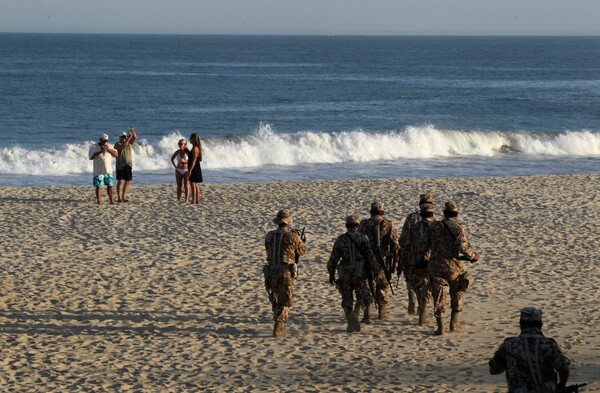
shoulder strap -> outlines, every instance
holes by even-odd
[[[452,232],[450,228],[445,220],[443,220],[441,221],[443,225],[450,235],[454,242],[455,240],[456,242],[456,237],[453,232]]]

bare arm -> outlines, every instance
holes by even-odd
[[[137,140],[137,134],[134,128],[130,128],[130,133],[129,137],[125,143],[132,144]]]
[[[179,153],[179,150],[177,150],[171,157],[171,162],[174,167],[177,168],[177,165],[175,163],[175,159]]]

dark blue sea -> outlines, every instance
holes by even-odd
[[[0,186],[17,185],[91,184],[91,164],[86,155],[101,133],[108,133],[113,144],[120,133],[133,125],[141,138],[134,147],[134,183],[171,183],[175,179],[168,159],[177,147],[177,140],[197,131],[202,136],[204,151],[203,169],[206,183],[287,180],[392,177],[437,177],[585,173],[600,172],[600,37],[416,37],[104,35],[0,34]]]

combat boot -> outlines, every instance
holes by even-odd
[[[408,294],[409,296],[408,310],[408,314],[412,315],[416,314],[416,310],[415,309],[417,301],[417,296],[414,290],[409,290]]]
[[[347,312],[347,321],[348,323],[347,332],[360,332],[361,328],[357,313],[353,312],[349,312],[348,314]]]
[[[445,332],[445,328],[444,324],[443,317],[440,317],[436,316],[437,329],[434,334],[437,335],[443,335]]]
[[[459,323],[459,318],[458,316],[459,312],[457,311],[452,311],[451,316],[450,327],[450,331],[455,331],[460,330],[462,326],[460,322]]]
[[[362,319],[361,322],[365,324],[371,324],[370,311],[370,306],[366,306],[364,309],[364,314]]]
[[[276,322],[274,326],[273,337],[278,338],[284,338],[285,336],[285,327],[284,322]]]
[[[386,305],[379,305],[378,314],[378,319],[380,320],[387,321],[390,319],[389,315],[390,314],[386,312]]]
[[[426,307],[420,307],[419,310],[419,320],[418,324],[421,326],[423,326],[429,324],[429,316],[428,311]]]

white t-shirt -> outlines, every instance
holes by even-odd
[[[101,154],[93,160],[93,176],[96,176],[106,174],[112,174],[112,164],[111,160],[112,156],[109,152],[105,152]],[[91,147],[90,146],[89,155],[90,160],[95,153],[102,151],[102,149],[97,143]],[[106,146],[111,149],[113,148],[107,142]]]

